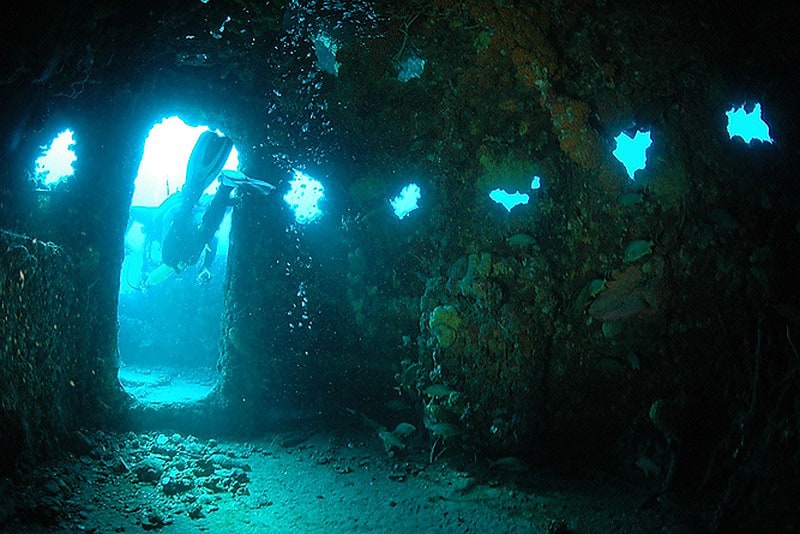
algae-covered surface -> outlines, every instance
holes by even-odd
[[[537,471],[507,458],[493,466],[464,457],[444,454],[430,463],[426,444],[412,442],[402,456],[388,456],[373,432],[324,432],[298,431],[269,434],[247,442],[207,440],[175,434],[116,434],[86,431],[72,434],[71,454],[31,472],[20,471],[2,488],[7,495],[0,510],[0,524],[12,532],[121,532],[158,531],[166,533],[199,532],[607,532],[653,532],[678,520],[644,506],[648,501],[647,485],[610,477],[598,472],[579,481]]]

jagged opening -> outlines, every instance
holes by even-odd
[[[121,272],[119,303],[119,378],[124,388],[140,402],[154,406],[198,401],[206,397],[216,384],[221,318],[223,310],[223,290],[230,229],[230,209],[225,216],[213,240],[207,243],[198,261],[177,272],[162,261],[162,245],[167,232],[176,219],[187,176],[187,166],[193,147],[202,133],[210,129],[205,126],[190,127],[178,117],[168,117],[156,124],[149,134],[137,176],[125,238],[125,257]],[[204,192],[192,212],[193,218],[199,219],[210,203],[219,185],[215,179]],[[238,168],[238,155],[234,147],[223,169]]]
[[[42,152],[35,162],[34,179],[35,184],[38,189],[49,189],[63,180],[68,178],[74,174],[73,164],[77,158],[72,148],[74,144],[74,132],[67,128],[56,135],[50,144],[42,148]]]

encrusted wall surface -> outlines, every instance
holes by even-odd
[[[301,279],[292,272],[295,267],[287,259],[295,260],[294,240],[288,227],[292,218],[278,194],[265,199],[254,195],[244,198],[233,220],[226,290],[226,308],[223,320],[224,339],[220,359],[221,380],[219,385],[220,401],[228,408],[232,408],[231,415],[238,423],[238,431],[249,432],[274,418],[280,420],[282,410],[299,408],[303,404],[311,381],[308,370],[313,367],[313,360],[304,353],[309,346],[302,333],[310,333],[309,327],[289,327],[303,322]]]
[[[76,150],[79,159],[69,184],[50,191],[35,191],[30,186],[4,197],[3,223],[18,233],[4,233],[4,245],[0,247],[5,281],[3,297],[2,352],[3,377],[14,386],[2,391],[7,402],[8,439],[31,459],[53,448],[67,431],[83,425],[121,425],[127,401],[117,379],[117,302],[123,238],[135,170],[141,157],[144,134],[140,120],[124,121],[125,109],[96,102],[88,109],[70,110],[70,121],[79,132]],[[7,462],[21,459],[15,454]]]
[[[86,375],[91,372],[86,356],[92,332],[84,327],[89,317],[87,310],[87,296],[75,282],[76,270],[69,256],[57,245],[0,230],[0,374],[3,378],[3,386],[0,390],[0,427],[3,437],[0,458],[0,472],[6,473],[18,460],[54,450],[65,431],[77,419],[78,409],[84,402]]]
[[[106,382],[113,373],[113,313],[126,205],[147,124],[159,110],[185,109],[195,124],[208,119],[235,139],[247,173],[270,180],[296,166],[317,170],[330,186],[326,233],[308,229],[295,235],[276,194],[265,205],[246,197],[236,209],[222,347],[220,404],[234,409],[233,428],[244,430],[264,416],[259,406],[302,407],[330,394],[365,367],[376,377],[398,376],[379,385],[417,412],[431,438],[488,452],[578,463],[602,458],[631,463],[639,456],[651,457],[664,473],[664,485],[715,496],[733,519],[741,498],[779,508],[778,497],[797,489],[800,309],[798,281],[800,214],[796,162],[798,108],[791,80],[800,52],[781,41],[797,26],[798,10],[731,10],[726,2],[558,2],[335,2],[185,2],[148,6],[118,2],[60,4],[58,31],[9,41],[0,81],[7,127],[3,131],[0,203],[4,225],[20,230],[37,227],[13,201],[24,186],[25,169],[46,137],[42,125],[66,121],[59,113],[71,109],[77,133],[90,141],[90,164],[78,172],[69,203],[57,204],[57,242],[71,248],[97,311],[91,351]],[[725,134],[725,110],[755,100],[762,103],[775,143],[748,145]],[[631,180],[612,154],[617,132],[644,128],[654,135],[647,168]],[[543,178],[529,205],[507,213],[486,198],[492,188],[528,189],[532,173]],[[385,201],[414,179],[424,192],[420,211],[398,222]],[[339,42],[337,77],[316,68],[313,40],[323,30]],[[398,62],[411,50],[427,59],[420,79],[397,81]],[[305,294],[312,327],[300,315]],[[8,271],[11,289],[20,274]]]

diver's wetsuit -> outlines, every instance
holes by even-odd
[[[164,239],[162,246],[162,262],[179,272],[198,261],[206,245],[210,245],[212,252],[215,247],[211,244],[224,216],[230,201],[230,195],[234,188],[221,184],[198,225],[191,213],[193,206],[183,205],[173,221],[171,226]],[[209,268],[206,264],[213,260],[213,254],[204,263],[204,267]]]
[[[214,250],[213,240],[227,209],[233,187],[221,184],[199,223],[195,217],[195,208],[207,187],[217,178],[233,148],[232,140],[207,130],[198,139],[193,149],[187,166],[186,181],[181,194],[181,202],[166,233],[162,242],[162,262],[178,272],[197,262],[206,246]],[[213,262],[213,254],[206,259]],[[203,264],[206,269],[210,266]]]
[[[268,195],[275,187],[265,182],[254,180],[237,171],[222,171],[224,164],[233,148],[232,140],[208,130],[202,134],[195,145],[189,160],[186,183],[181,193],[181,203],[162,242],[162,263],[178,272],[198,261],[203,251],[208,247],[200,277],[207,279],[211,276],[208,271],[213,261],[216,250],[215,235],[220,226],[230,202],[231,193],[236,186],[247,185]],[[195,216],[195,208],[206,189],[221,173],[222,177],[216,193],[199,222]]]

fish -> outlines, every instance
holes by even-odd
[[[628,244],[623,253],[623,263],[632,263],[645,256],[652,254],[652,248],[654,244],[652,241],[642,240],[633,240]]]
[[[433,423],[426,426],[434,436],[442,438],[446,440],[459,435],[463,432],[457,425],[445,422],[440,422],[438,423]]]
[[[640,469],[648,478],[653,477],[657,477],[660,475],[661,471],[660,467],[651,458],[644,456],[640,456],[635,463],[636,467]]]
[[[512,473],[520,473],[529,471],[528,465],[520,458],[512,456],[503,457],[493,461],[490,461],[490,467]]]
[[[447,397],[456,391],[448,386],[441,384],[433,384],[433,385],[426,387],[424,391],[426,395],[435,398]]]
[[[420,371],[422,368],[421,364],[415,363],[410,365],[398,376],[398,380],[400,384],[400,387],[404,387],[410,389],[416,385],[419,377]]]
[[[389,452],[393,449],[404,450],[406,446],[394,433],[385,430],[378,432],[378,435],[381,439],[387,452]]]
[[[396,426],[393,432],[396,436],[406,436],[416,431],[416,427],[410,423],[402,422]]]
[[[513,247],[521,247],[519,248],[530,246],[536,244],[536,239],[532,236],[528,234],[524,233],[518,233],[507,238],[506,239],[508,244]]]

